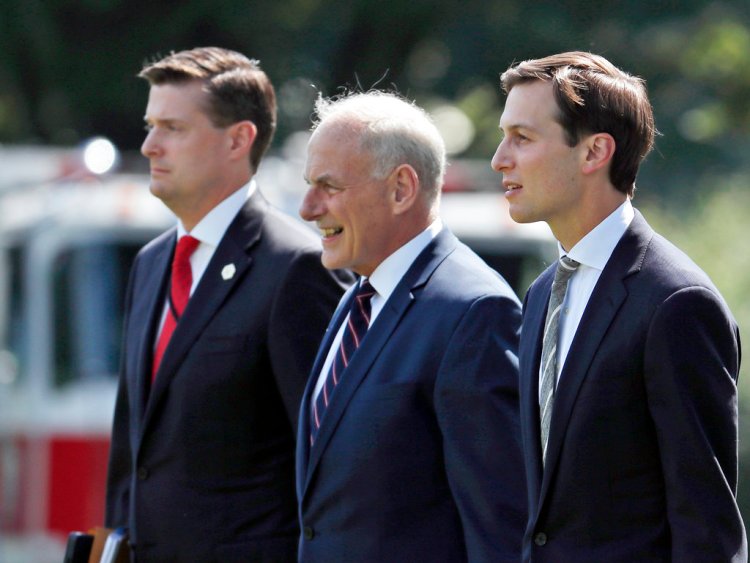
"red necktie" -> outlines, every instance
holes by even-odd
[[[377,293],[367,279],[361,285],[355,297],[352,302],[348,321],[329,373],[313,405],[310,418],[310,445],[314,443],[325,412],[329,404],[332,395],[352,357],[358,348],[369,327],[371,310],[371,297]]]
[[[178,240],[172,264],[171,278],[168,310],[157,344],[154,354],[152,374],[152,383],[155,377],[164,353],[179,320],[187,304],[192,284],[192,272],[189,258],[201,242],[189,235],[185,235]]]

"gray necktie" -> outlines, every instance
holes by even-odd
[[[552,286],[545,326],[542,351],[542,368],[540,402],[541,437],[542,457],[543,461],[546,454],[557,375],[557,346],[559,338],[559,324],[560,312],[570,278],[579,266],[578,262],[563,255],[559,260]]]

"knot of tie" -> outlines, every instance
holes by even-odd
[[[192,272],[190,262],[190,258],[199,245],[201,241],[189,235],[184,235],[178,241],[172,263],[172,279],[170,291],[173,305],[179,315],[181,314],[188,300],[191,286],[192,286]]]
[[[366,321],[365,331],[369,326],[370,322],[371,304],[371,298],[376,292],[368,280],[364,280],[361,284],[359,289],[355,297],[355,302],[363,319]]]
[[[567,284],[570,278],[580,265],[580,263],[570,258],[566,254],[559,259],[553,283],[553,286],[559,286],[562,284]]]

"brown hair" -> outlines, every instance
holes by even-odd
[[[215,126],[224,127],[243,120],[253,121],[257,128],[257,135],[250,154],[250,164],[255,171],[270,144],[276,127],[276,102],[274,88],[266,74],[261,69],[257,60],[248,58],[238,52],[216,47],[206,47],[173,53],[157,61],[146,63],[138,76],[145,79],[152,85],[159,85],[197,80],[202,82],[208,95],[207,115]]]
[[[515,85],[535,80],[552,81],[554,95],[559,109],[559,121],[566,133],[566,140],[570,146],[575,146],[583,135],[603,132],[613,136],[616,146],[610,169],[610,181],[620,191],[632,196],[635,189],[635,180],[640,165],[653,146],[656,132],[651,104],[648,99],[644,80],[620,70],[603,57],[585,52],[573,51],[521,62],[512,66],[501,75],[502,86],[507,95]]]

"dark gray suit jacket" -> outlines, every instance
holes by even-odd
[[[544,322],[555,265],[537,279],[526,296],[520,350],[521,378],[521,413],[530,515],[524,539],[524,561],[559,563],[726,562],[747,560],[746,535],[736,502],[737,478],[737,381],[740,358],[739,330],[724,300],[705,274],[684,254],[652,230],[638,211],[615,249],[588,302],[561,373],[554,404],[546,463],[542,466],[538,397],[539,366]]]
[[[114,422],[108,481],[106,520],[108,526],[128,526],[138,562],[295,561],[298,532],[294,486],[294,446],[298,405],[321,337],[345,285],[321,266],[319,241],[306,227],[270,208],[258,192],[250,198],[226,232],[188,304],[162,360],[153,388],[149,388],[155,333],[163,309],[176,233],[175,228],[149,243],[136,257],[127,294],[122,367]],[[237,271],[230,279],[223,279],[222,268],[232,263]]]

